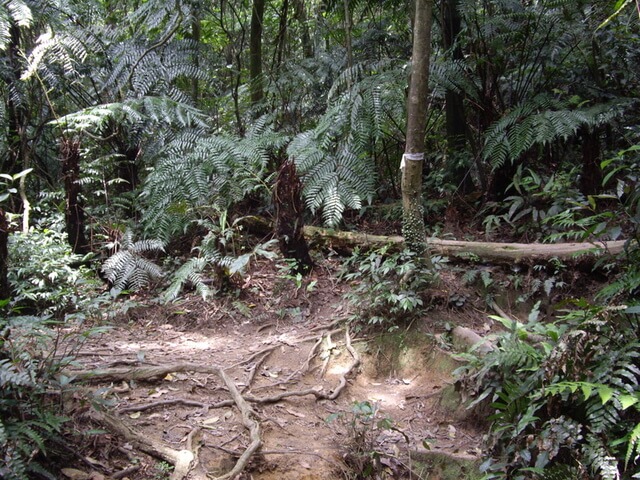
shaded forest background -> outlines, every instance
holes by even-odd
[[[46,412],[45,390],[65,387],[53,358],[24,354],[35,333],[59,322],[81,322],[143,290],[169,303],[192,292],[205,298],[224,294],[256,257],[274,258],[278,238],[282,253],[292,258],[290,276],[299,279],[314,262],[287,242],[302,239],[302,223],[395,236],[400,232],[402,215],[400,165],[405,148],[414,10],[413,2],[389,0],[51,1],[6,0],[0,7],[1,182],[0,202],[0,290],[4,311],[0,324],[0,445],[7,472],[24,479],[46,446],[46,438],[62,429],[61,417]],[[434,2],[421,206],[429,237],[551,243],[626,240],[624,252],[588,262],[605,285],[596,296],[552,317],[554,328],[529,327],[549,339],[542,354],[520,351],[525,367],[507,381],[468,373],[479,382],[478,399],[497,402],[502,427],[493,443],[495,460],[487,474],[521,479],[556,463],[580,473],[584,461],[598,478],[637,478],[640,435],[638,333],[640,182],[640,7],[633,1],[441,0]],[[563,283],[560,272],[574,267],[551,260],[536,291],[549,293]],[[520,423],[547,432],[557,449],[532,445]],[[386,310],[421,310],[422,299],[396,296]],[[582,418],[567,420],[561,403],[581,404]],[[376,280],[362,258],[351,267],[364,279]],[[27,321],[34,330],[19,341],[11,334]],[[580,458],[564,458],[574,441],[584,446]],[[475,360],[479,373],[506,365]],[[520,378],[533,368],[531,353],[544,376]],[[366,325],[394,323],[378,316],[363,319]],[[539,414],[547,400],[562,413]],[[410,291],[419,292],[426,281],[413,278]],[[417,261],[408,254],[393,259],[403,265]],[[577,441],[571,428],[585,424]],[[529,397],[532,382],[540,395]]]

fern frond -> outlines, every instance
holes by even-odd
[[[134,125],[148,122],[148,126],[161,124],[186,128],[202,127],[206,125],[206,117],[198,110],[188,105],[177,102],[167,97],[142,97],[144,98],[130,100],[125,102],[105,104],[87,108],[61,117],[50,124],[60,126],[70,132],[80,132],[84,130],[88,130],[100,133],[113,121],[122,124]]]
[[[402,92],[406,84],[406,73],[399,63],[383,61],[376,64],[360,64],[346,70],[335,80],[329,95],[329,106],[314,128],[298,134],[288,146],[287,153],[295,162],[303,184],[303,195],[306,206],[314,212],[322,212],[324,223],[335,226],[341,219],[346,208],[361,208],[362,204],[373,200],[376,185],[374,155],[377,142],[385,136],[397,136],[397,125],[404,123],[404,100]]]
[[[107,259],[103,264],[101,269],[107,279],[116,289],[123,290],[127,288],[138,290],[148,286],[155,280],[160,278],[164,275],[162,269],[152,261],[140,256],[145,253],[164,251],[164,243],[158,240],[142,240],[134,242],[132,232],[128,230],[124,232],[120,244],[120,249]]]
[[[206,257],[193,257],[183,264],[174,274],[170,285],[163,295],[165,301],[168,302],[175,300],[188,283],[193,286],[198,294],[205,300],[211,296],[213,292],[205,282],[202,273],[210,262],[210,258]]]
[[[442,57],[431,63],[430,72],[430,80],[434,85],[437,94],[443,95],[441,91],[448,90],[464,95],[469,98],[475,100],[479,100],[479,91],[478,86],[474,78],[469,72],[469,68],[464,61],[458,60],[452,60]]]
[[[14,387],[33,385],[32,380],[26,372],[19,371],[8,359],[0,359],[0,388],[10,389]]]
[[[625,457],[625,467],[626,469],[633,457],[634,461],[640,456],[640,423],[638,423],[627,436],[627,449]]]
[[[544,145],[560,140],[566,140],[575,136],[581,127],[587,127],[591,128],[608,123],[615,117],[620,115],[631,105],[630,101],[624,100],[573,110],[562,108],[561,104],[546,95],[539,95],[533,99],[518,106],[489,128],[486,134],[483,156],[495,168],[499,167],[508,161],[515,161],[523,154],[536,145]]]
[[[600,476],[604,480],[618,480],[620,477],[620,472],[617,463],[617,459],[610,454],[606,447],[600,439],[594,435],[587,435],[586,442],[583,447],[583,453],[588,462],[592,467],[593,473]]]
[[[6,47],[10,40],[10,30],[11,22],[22,28],[27,28],[33,23],[33,15],[29,6],[23,0],[9,0],[4,2],[0,8],[0,51],[3,51]]]
[[[286,141],[286,137],[275,132],[264,124],[260,122],[248,132],[245,138],[220,135],[201,136],[196,135],[178,136],[159,153],[156,166],[147,178],[142,195],[145,204],[144,223],[150,236],[166,239],[179,232],[190,222],[198,219],[198,212],[204,205],[222,211],[251,194],[269,195],[268,165],[271,153],[281,148]]]

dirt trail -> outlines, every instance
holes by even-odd
[[[352,478],[353,456],[361,448],[381,453],[380,478],[443,478],[414,464],[407,452],[435,452],[472,459],[477,458],[480,433],[451,407],[452,388],[450,372],[455,363],[431,341],[416,338],[389,348],[389,338],[372,339],[344,330],[349,308],[342,295],[346,286],[335,282],[330,274],[310,278],[317,282],[312,292],[280,278],[266,266],[252,274],[237,302],[191,300],[176,304],[136,309],[117,321],[112,331],[85,344],[78,358],[82,369],[119,371],[185,364],[203,366],[197,372],[179,369],[153,379],[122,380],[105,377],[91,386],[115,417],[153,443],[179,451],[187,449],[195,453],[187,479],[224,478],[250,443],[249,432],[224,383],[214,369],[220,366],[253,410],[260,430],[261,448],[250,460],[240,477],[258,480],[331,479]],[[115,478],[169,478],[165,463],[139,453],[135,445],[113,434],[97,435],[83,453]],[[375,423],[364,423],[366,415],[353,413],[354,406],[375,406]],[[375,428],[376,421],[388,418],[393,428]],[[349,372],[358,357],[358,367]]]

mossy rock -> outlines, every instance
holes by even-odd
[[[460,362],[446,352],[437,347],[434,336],[413,331],[409,333],[401,332],[385,333],[374,338],[361,353],[369,358],[364,367],[369,370],[367,374],[371,377],[378,378],[386,377],[390,375],[405,376],[411,377],[422,370],[445,379],[450,379],[453,371],[460,366]]]
[[[467,458],[442,452],[432,451],[413,451],[409,453],[412,461],[412,469],[418,478],[429,480],[478,480],[482,478],[482,474],[479,470],[479,460],[472,458]]]

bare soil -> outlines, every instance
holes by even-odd
[[[356,471],[374,457],[375,474],[368,478],[473,478],[461,473],[464,462],[478,461],[483,431],[460,405],[450,373],[457,365],[439,339],[446,323],[481,328],[484,315],[440,308],[427,317],[390,334],[357,331],[347,325],[351,306],[343,297],[350,285],[336,280],[337,265],[327,260],[299,285],[279,274],[271,263],[258,263],[238,287],[237,298],[222,297],[208,301],[193,297],[169,305],[149,304],[120,315],[106,334],[88,339],[79,352],[75,373],[89,380],[89,391],[78,391],[71,415],[80,431],[92,426],[99,430],[83,440],[76,457],[75,468],[64,471],[68,478],[191,479],[226,478],[252,442],[251,429],[243,417],[247,412],[259,430],[260,448],[252,453],[236,478],[260,480],[323,480],[365,478]],[[163,456],[153,452],[153,448],[194,453],[186,472],[172,472]],[[125,426],[125,431],[115,431],[86,405],[87,394],[95,404]],[[222,369],[250,410],[244,413],[216,369]],[[354,407],[373,406],[375,420],[369,423],[366,414],[354,414]],[[457,470],[438,465],[436,457],[458,465]]]

